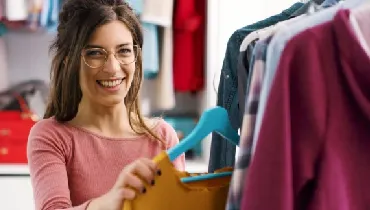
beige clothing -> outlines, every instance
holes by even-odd
[[[9,21],[20,21],[25,20],[28,18],[28,14],[27,1],[25,0],[7,0],[5,5],[6,7],[5,12],[6,10],[6,16]]]
[[[153,94],[152,100],[154,101],[154,105],[155,109],[166,110],[171,109],[175,107],[175,93],[173,83],[173,39],[172,32],[173,34],[172,24],[173,8],[174,0],[144,0],[143,11],[141,18],[142,21],[155,24],[161,26],[160,29],[159,40],[160,38],[160,67],[157,78],[155,80],[155,94]]]
[[[6,47],[4,39],[0,37],[0,92],[8,87],[8,80],[9,80],[7,72],[8,72],[7,57],[6,51]]]
[[[173,10],[174,0],[144,0],[144,4],[143,11],[141,18],[142,21],[155,24],[166,27],[171,27],[172,25]]]
[[[155,82],[156,84],[155,105],[156,109],[167,110],[171,109],[175,107],[175,95],[173,83],[173,46],[172,31],[172,27],[166,27],[162,29],[162,41],[160,61],[160,70]]]

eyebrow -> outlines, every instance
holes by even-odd
[[[94,48],[104,49],[105,48],[99,45],[94,45],[88,44],[90,45],[86,45],[85,49],[89,49]],[[131,43],[127,42],[129,43],[124,43],[116,46],[116,48],[120,48],[126,46],[133,45],[133,43]]]

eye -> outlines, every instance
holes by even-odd
[[[131,55],[133,50],[129,48],[122,48],[118,50],[118,54],[125,56],[127,56]]]
[[[97,49],[89,49],[85,51],[85,55],[88,57],[93,58],[98,58],[105,57],[105,54],[103,50]]]

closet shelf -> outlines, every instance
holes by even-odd
[[[29,175],[29,168],[27,164],[0,164],[0,176],[5,174],[8,175]]]

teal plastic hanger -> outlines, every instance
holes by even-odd
[[[232,174],[232,172],[219,172],[221,173],[207,174],[197,176],[193,176],[181,178],[181,182],[186,183],[198,181],[201,181],[211,179],[224,177],[233,175]]]
[[[188,136],[181,140],[181,142],[172,148],[167,152],[170,160],[173,161],[179,156],[183,153],[187,151],[195,146],[207,136],[212,132],[216,132],[234,144],[239,145],[240,136],[238,134],[235,129],[233,129],[229,120],[228,113],[224,108],[216,106],[216,107],[207,110],[202,114],[198,123],[192,132]],[[209,179],[232,175],[231,172],[221,172],[223,173],[208,174],[197,176],[182,178],[182,182],[191,182]]]

